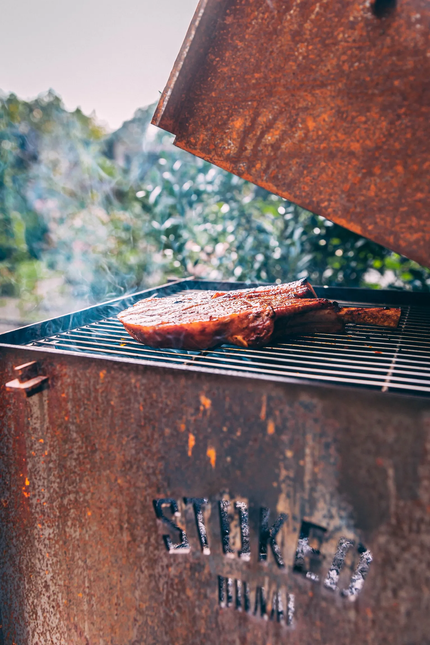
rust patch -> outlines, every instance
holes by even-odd
[[[207,452],[207,456],[209,457],[210,463],[213,469],[215,468],[216,462],[216,451],[214,447],[208,447]]]
[[[260,419],[263,421],[265,421],[266,417],[267,403],[267,395],[263,395],[262,398],[262,404],[260,414]]]
[[[275,423],[273,419],[269,419],[267,425],[267,434],[272,435],[275,433]]]
[[[204,409],[209,410],[211,407],[212,402],[211,399],[210,399],[203,394],[201,395],[200,396],[200,400],[201,404]]]
[[[191,432],[190,432],[188,436],[188,456],[190,457],[192,456],[192,452],[196,442],[195,437]]]

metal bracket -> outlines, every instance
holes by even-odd
[[[25,392],[27,397],[31,396],[44,389],[48,382],[49,378],[48,376],[38,374],[39,370],[39,365],[37,361],[33,361],[14,367],[14,369],[18,374],[19,377],[5,384],[6,390],[21,391]]]

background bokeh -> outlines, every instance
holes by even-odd
[[[374,243],[174,147],[171,136],[149,124],[155,105],[137,110],[133,118],[112,133],[100,125],[95,116],[85,116],[81,110],[67,111],[59,97],[52,91],[26,102],[11,94],[0,97],[0,321],[3,329],[56,315],[171,279],[193,275],[201,278],[279,282],[307,276],[316,284],[430,290],[430,271]]]
[[[61,96],[67,109],[74,110],[78,105],[87,115],[95,111],[99,120],[111,129],[118,129],[126,119],[130,119],[138,107],[150,104],[157,100],[165,85],[199,0],[75,0],[71,2],[55,0],[1,0],[0,87],[6,94],[12,92],[25,99],[36,96],[52,87]]]

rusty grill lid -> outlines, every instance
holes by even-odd
[[[414,260],[430,267],[430,181],[430,149],[428,138],[430,115],[430,4],[423,0],[377,0],[372,5],[366,0],[327,0],[317,3],[299,0],[201,0],[152,122],[177,136],[174,144]]]

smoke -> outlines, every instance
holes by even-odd
[[[309,276],[315,283],[359,286],[369,282],[375,285],[429,288],[429,272],[383,248],[174,147],[173,138],[149,124],[155,105],[137,110],[133,118],[114,133],[108,133],[94,119],[77,110],[72,113],[65,110],[59,97],[50,92],[31,102],[21,101],[12,95],[0,99],[0,213],[7,236],[0,239],[0,289],[5,297],[18,301],[22,320],[47,318],[97,302],[159,284],[168,279],[192,275],[199,278],[279,282]]]

